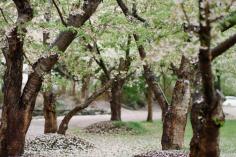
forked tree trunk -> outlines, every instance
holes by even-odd
[[[147,100],[147,109],[148,113],[147,120],[148,122],[152,122],[153,120],[153,103],[152,105],[153,101],[153,93],[151,89],[149,88],[147,88],[146,98]]]
[[[192,114],[191,119],[193,130],[193,137],[191,141],[190,150],[190,157],[220,157],[219,140],[219,134],[220,128],[224,122],[224,114],[222,108],[223,97],[220,92],[216,91],[214,85],[214,74],[213,76],[211,61],[212,61],[211,38],[211,25],[210,16],[211,10],[210,12],[211,1],[207,0],[199,0],[199,19],[200,23],[199,38],[200,42],[199,57],[199,68],[201,73],[203,89],[203,94],[200,93],[192,108]]]
[[[51,91],[47,91],[43,93],[44,101],[44,109],[43,107],[45,122],[44,129],[44,133],[56,133],[57,131],[57,122],[56,107],[55,103],[56,101],[54,93]]]
[[[112,82],[111,91],[111,99],[110,103],[111,109],[111,121],[121,121],[121,102],[122,90],[124,82],[124,80],[121,80],[123,79],[117,77],[117,79],[116,79]]]
[[[33,16],[33,11],[30,4],[28,0],[14,0],[14,4],[16,5],[18,16],[17,21],[14,25],[14,27],[10,29],[7,35],[7,46],[3,50],[4,56],[6,60],[6,69],[4,77],[4,102],[2,110],[2,115],[0,133],[0,156],[4,157],[11,156],[20,156],[24,153],[25,136],[29,127],[32,117],[32,113],[34,109],[36,98],[40,89],[42,85],[43,79],[43,75],[51,70],[58,60],[58,54],[51,54],[45,57],[41,57],[37,62],[33,64],[33,72],[29,76],[28,80],[22,92],[21,93],[22,79],[23,56],[24,54],[23,50],[25,31],[26,33],[25,23],[30,21]],[[86,0],[82,7],[83,13],[74,14],[69,16],[68,21],[68,26],[81,27],[85,23],[96,10],[98,6],[101,2],[101,0]],[[67,30],[60,33],[50,48],[57,47],[59,51],[64,52],[73,40],[74,40],[77,33],[71,30]]]
[[[190,83],[189,79],[190,75],[190,64],[188,60],[188,59],[183,56],[182,59],[180,67],[175,73],[177,74],[178,78],[173,93],[172,100],[171,104],[168,109],[165,116],[163,125],[162,142],[161,140],[163,150],[182,149],[182,147],[183,149],[185,128],[187,123],[187,119],[188,111],[190,103],[191,96],[190,87]]]

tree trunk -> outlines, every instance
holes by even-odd
[[[218,95],[217,93],[219,99],[217,102],[217,106],[214,110],[209,112],[207,109],[207,104],[202,100],[204,100],[203,95],[199,94],[198,97],[195,97],[196,100],[194,101],[191,112],[191,121],[193,132],[193,136],[191,140],[190,147],[190,157],[219,157],[220,155],[219,142],[219,132],[220,128],[224,123],[224,114],[222,108],[222,104],[224,100],[223,96],[219,93],[217,91]]]
[[[144,71],[144,76],[146,81],[148,85],[153,91],[153,93],[156,99],[162,110],[162,119],[164,119],[164,116],[169,104],[161,88],[156,79],[156,77],[154,73],[151,69],[151,68],[150,64],[146,61],[145,60],[145,65],[143,65]],[[116,0],[123,13],[127,18],[129,20],[133,18],[134,18],[144,23],[148,22],[137,14],[137,12],[131,12],[124,2],[123,0]],[[139,35],[135,33],[133,33],[133,36],[136,42],[140,58],[144,61],[146,57],[146,52],[144,47],[141,43],[139,37]]]
[[[147,99],[147,103],[148,113],[147,120],[148,122],[152,122],[153,120],[153,105],[152,107],[153,99],[153,94],[151,89],[149,88],[147,88],[146,99]]]
[[[116,77],[116,79],[112,82],[111,91],[111,99],[110,103],[111,111],[111,121],[121,121],[121,102],[122,90],[124,82],[125,81],[118,77]]]
[[[76,94],[76,81],[72,81],[72,91],[71,92],[72,96],[75,96]]]
[[[178,77],[173,93],[172,100],[171,104],[168,109],[165,116],[163,125],[162,144],[162,149],[164,150],[179,149],[183,149],[185,128],[187,123],[187,119],[188,111],[190,103],[191,96],[190,87],[190,83],[189,79],[190,73],[190,63],[187,58],[186,59],[183,55],[180,67],[176,73]]]
[[[83,77],[82,82],[81,94],[81,98],[82,102],[88,98],[89,94],[89,88],[90,80],[91,76],[89,75],[87,75]]]
[[[150,65],[146,62],[144,66],[143,64],[144,74],[144,75],[147,85],[148,83],[149,88],[151,88],[155,97],[155,98],[160,106],[162,111],[162,120],[164,120],[165,115],[168,108],[169,104],[159,84],[156,79],[156,77],[153,71],[152,70]],[[144,48],[142,44],[141,46],[139,43],[139,36],[136,34],[133,35],[137,44],[138,49],[140,57],[143,61],[146,57],[146,53]]]
[[[53,53],[45,57],[41,57],[33,66],[33,72],[29,76],[28,80],[22,92],[21,93],[22,79],[23,56],[24,54],[23,49],[25,33],[26,31],[25,27],[25,23],[30,21],[33,17],[33,11],[30,4],[28,0],[14,0],[18,15],[17,20],[13,27],[6,36],[7,36],[6,43],[8,44],[3,50],[4,56],[6,60],[6,64],[7,66],[4,77],[4,102],[2,111],[2,115],[0,133],[0,156],[6,157],[9,156],[19,156],[23,154],[25,141],[25,136],[29,127],[32,117],[32,113],[34,109],[36,98],[40,89],[42,85],[43,79],[43,75],[51,70],[58,60],[58,55]],[[96,10],[96,9],[101,2],[101,0],[86,0],[82,7],[83,13],[74,14],[69,16],[68,21],[68,26],[81,27],[90,17]],[[74,39],[77,33],[71,30],[62,31],[53,43],[50,48],[57,47],[59,51],[64,52],[70,44]]]
[[[45,122],[44,129],[44,133],[56,133],[57,131],[57,123],[56,108],[55,101],[56,101],[54,93],[50,91],[47,91],[43,93],[44,101],[44,109],[43,107],[44,113]]]
[[[95,99],[101,95],[107,90],[109,89],[111,85],[111,81],[108,81],[104,86],[95,92],[89,97],[85,100],[85,102],[81,104],[82,105],[76,107],[67,114],[63,119],[61,123],[57,132],[58,134],[62,134],[65,135],[67,128],[68,130],[68,125],[72,117],[77,113],[83,109],[84,109],[90,105]]]
[[[219,140],[219,131],[224,122],[224,114],[222,108],[223,97],[221,93],[215,90],[214,83],[214,75],[213,75],[211,62],[213,58],[212,59],[211,42],[211,36],[210,5],[210,1],[206,0],[199,0],[199,19],[200,23],[199,38],[200,42],[199,57],[199,68],[201,73],[203,89],[203,94],[200,93],[192,108],[192,114],[191,118],[193,130],[193,137],[191,141],[190,150],[190,157],[220,157]]]

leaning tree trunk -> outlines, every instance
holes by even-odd
[[[190,83],[189,79],[190,73],[190,65],[189,60],[185,57],[183,55],[181,63],[180,68],[175,71],[178,77],[173,93],[171,105],[169,107],[167,111],[164,120],[163,127],[162,142],[161,140],[163,150],[179,149],[183,149],[185,128],[187,123],[187,119],[188,111],[190,103],[191,96],[190,87]]]
[[[160,107],[162,111],[162,120],[164,120],[165,115],[168,108],[169,104],[167,100],[165,95],[156,79],[156,77],[154,73],[151,68],[150,64],[146,61],[145,65],[143,65],[144,72],[144,76],[145,80],[149,87],[150,88],[151,88],[155,97],[155,98],[160,106]],[[133,34],[135,40],[137,44],[138,49],[140,57],[143,60],[145,60],[146,56],[146,53],[144,48],[143,45],[140,45],[139,36],[137,34]]]
[[[147,120],[148,122],[152,122],[153,120],[153,105],[152,107],[153,99],[153,93],[151,89],[149,88],[147,88],[146,98],[147,100],[147,107],[148,113]]]
[[[44,109],[43,107],[45,122],[44,129],[44,133],[56,133],[57,131],[57,122],[56,107],[55,103],[56,99],[55,98],[55,94],[51,91],[47,91],[43,93],[44,101]]]
[[[144,75],[146,82],[148,85],[153,91],[153,93],[160,106],[162,110],[162,120],[164,120],[164,117],[169,104],[161,88],[156,79],[156,77],[154,73],[151,68],[150,64],[145,60],[146,56],[146,52],[144,47],[141,43],[139,37],[140,36],[136,33],[133,33],[133,36],[136,42],[136,43],[141,60],[145,61],[145,63],[143,66],[144,71]],[[129,20],[134,18],[141,22],[145,23],[146,25],[147,21],[143,18],[141,17],[137,14],[137,10],[134,9],[136,8],[133,8],[134,10],[131,11],[126,5],[123,0],[116,0],[123,13],[127,18]]]
[[[116,79],[112,82],[111,91],[111,99],[110,103],[111,109],[111,121],[121,121],[121,102],[122,90],[124,82],[124,80],[118,77],[116,77]]]
[[[111,81],[108,81],[103,87],[96,91],[89,97],[79,106],[76,107],[69,112],[63,119],[61,123],[57,132],[58,134],[62,134],[65,135],[66,131],[68,128],[69,123],[71,119],[75,114],[84,109],[88,107],[95,99],[101,95],[110,88],[111,84]]]

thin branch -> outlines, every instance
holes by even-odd
[[[231,0],[231,1],[227,7],[226,6],[226,11],[229,11],[231,8],[233,4],[236,0]]]
[[[132,19],[133,18],[137,19],[137,20],[142,22],[143,23],[147,24],[147,21],[143,18],[137,14],[136,4],[134,2],[133,5],[132,12],[129,11],[129,9],[123,1],[124,0],[116,0],[119,6],[122,10],[122,11],[128,19]]]
[[[182,4],[180,5],[183,12],[186,20],[189,26],[190,24],[191,26],[190,19],[188,16],[184,6],[184,3],[180,3]]]
[[[0,10],[0,11],[6,23],[9,24],[8,20],[6,18],[2,9],[1,7]]]
[[[55,1],[56,0],[52,0],[52,1],[54,5],[55,6],[60,18],[63,25],[67,27],[67,23],[66,23],[60,10]]]
[[[146,20],[137,14],[137,7],[135,2],[133,3],[132,12],[132,16],[139,20],[140,21],[144,23],[146,23]]]

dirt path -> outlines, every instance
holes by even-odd
[[[97,122],[106,121],[110,120],[110,115],[81,115],[77,116],[74,116],[70,122],[69,124],[69,128],[83,128],[88,126],[92,124]],[[122,109],[122,120],[125,121],[145,121],[147,116],[147,112],[144,110],[135,111],[124,109]],[[42,117],[34,117],[32,121],[29,129],[27,135],[28,138],[32,138],[39,135],[43,134],[44,124],[44,118]],[[224,110],[227,119],[236,119],[236,107],[224,106]],[[154,116],[154,120],[162,118],[161,117],[161,113],[159,108],[158,108],[156,109],[155,109],[153,114]],[[58,123],[59,125],[61,121],[63,117],[64,116],[59,116],[61,117],[58,117]]]
[[[97,122],[106,121],[110,120],[110,115],[81,115],[77,116],[74,116],[70,122],[69,124],[69,128],[83,128],[88,126],[92,124]],[[44,121],[43,117],[34,117],[28,130],[27,135],[28,138],[32,138],[38,135],[44,134],[43,133],[44,125]],[[147,112],[144,110],[138,111],[134,111],[123,109],[122,110],[122,120],[125,121],[134,121],[132,120],[139,121],[145,121],[147,116]],[[154,115],[153,119],[160,119],[161,115],[160,109],[159,111],[154,111],[153,115]],[[61,121],[63,117],[64,116],[59,116],[61,117],[58,117],[58,123],[59,125]]]

